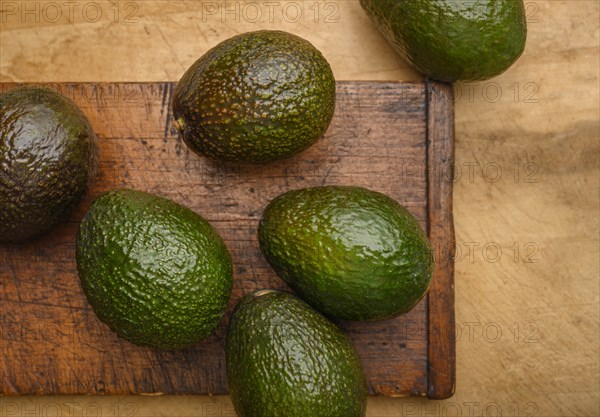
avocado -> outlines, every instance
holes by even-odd
[[[384,36],[398,53],[418,70],[433,79],[450,82],[461,80],[465,81],[482,80],[496,76],[508,69],[521,55],[525,47],[527,30],[524,4],[522,0],[479,0],[475,1],[449,0],[359,0],[362,6]]]
[[[56,91],[43,87],[25,86],[0,94],[0,241],[5,242],[23,241],[45,232],[67,219],[86,194],[97,169],[98,161],[98,141],[86,117],[74,103]]]
[[[386,195],[363,188],[346,186],[323,186],[289,191],[275,198],[267,207],[259,224],[258,235],[261,250],[272,267],[304,300],[328,316],[348,320],[375,320],[393,317],[411,310],[425,294],[430,284],[433,266],[433,255],[428,239],[415,218],[400,204]]]
[[[222,42],[208,52],[192,65],[182,77],[175,90],[173,102],[173,113],[176,126],[185,143],[198,154],[222,161],[261,164],[289,157],[307,148],[321,137],[327,129],[333,116],[335,105],[335,80],[329,64],[320,52],[306,40],[286,32],[262,30],[239,35]]]
[[[198,214],[170,200],[140,191],[122,189],[109,191],[98,197],[81,223],[76,242],[76,261],[83,291],[99,319],[124,338],[135,344],[162,349],[173,349],[187,347],[206,337],[215,329],[223,314],[231,294],[232,280],[232,262],[226,246],[212,226]]]
[[[366,384],[363,370],[353,347],[340,329],[301,300],[290,294],[272,290],[261,290],[245,296],[236,307],[231,318],[226,343],[226,359],[229,390],[238,417],[364,417],[367,397]]]

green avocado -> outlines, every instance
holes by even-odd
[[[14,89],[0,95],[0,241],[7,242],[23,241],[45,232],[58,224],[67,220],[74,209],[84,197],[96,172],[98,163],[98,141],[86,117],[74,103],[54,90],[33,85]]]
[[[320,52],[306,40],[286,32],[265,30],[238,35],[223,42],[209,51],[189,68],[176,87],[173,102],[173,113],[176,126],[185,143],[198,154],[222,161],[261,164],[289,157],[307,148],[321,137],[327,129],[333,116],[335,105],[335,80],[329,64]]]
[[[328,316],[348,320],[375,320],[393,317],[411,310],[425,294],[430,284],[433,267],[433,254],[428,239],[415,218],[397,202],[386,195],[358,187],[340,186],[324,186],[290,191],[274,199],[267,207],[259,224],[258,234],[261,250],[272,267],[304,300]]]
[[[527,30],[524,4],[521,0],[359,0],[362,6],[381,32],[399,54],[421,72],[433,79],[450,82],[460,80],[467,81],[487,79],[498,75],[506,70],[520,57],[525,47]]]
[[[272,290],[261,290],[245,296],[238,304],[231,318],[226,344],[226,360],[229,389],[238,417],[365,417],[367,394],[364,373],[354,348],[340,329],[301,300],[290,294]]]
[[[81,223],[76,242],[76,261],[83,291],[99,319],[124,338],[138,345],[164,349],[183,348],[205,338],[215,329],[223,314],[231,294],[232,280],[232,265],[230,256],[224,243],[212,226],[198,214],[170,200],[140,191],[128,190],[113,190],[98,197]]]

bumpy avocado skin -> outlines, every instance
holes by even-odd
[[[261,290],[245,296],[239,303],[231,317],[226,346],[226,358],[229,389],[238,417],[364,417],[366,408],[366,385],[363,371],[355,351],[341,330],[301,300],[291,294],[270,290]]]
[[[28,86],[14,89],[0,95],[0,241],[7,242],[23,241],[47,231],[59,223],[66,221],[73,210],[84,197],[97,170],[98,158],[98,141],[86,117],[74,103],[54,90],[41,87]]]
[[[242,34],[226,40],[209,51],[190,67],[176,87],[173,103],[173,113],[184,142],[196,153],[222,161],[255,164],[267,163],[294,155],[308,147],[320,138],[326,131],[333,116],[335,105],[335,80],[329,65],[321,53],[307,41],[289,33],[278,31],[260,31]]]
[[[196,213],[170,200],[136,190],[113,190],[98,197],[81,223],[77,237],[76,254],[77,266],[83,291],[98,317],[121,336],[135,344],[162,349],[173,349],[187,347],[208,336],[220,321],[230,297],[232,284],[232,269],[231,258],[223,241],[209,223]]]
[[[525,48],[527,28],[524,4],[522,0],[483,0],[473,1],[451,0],[359,0],[362,6],[381,32],[399,54],[421,72],[436,80],[451,82],[459,80],[468,81],[487,79],[499,75],[510,67],[520,56]]]
[[[433,254],[428,240],[417,221],[405,208],[388,196],[359,187],[339,186],[325,186],[290,191],[277,197],[267,206],[259,225],[258,234],[261,250],[272,267],[304,300],[328,316],[348,320],[377,320],[393,317],[411,310],[425,294],[429,287],[433,268]]]

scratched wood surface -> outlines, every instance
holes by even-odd
[[[366,371],[370,393],[391,396],[415,395],[445,398],[454,392],[454,344],[446,331],[453,320],[453,267],[450,257],[454,242],[451,211],[452,180],[439,171],[453,160],[453,106],[450,89],[443,84],[339,82],[336,115],[325,137],[299,156],[264,167],[223,166],[192,154],[171,129],[170,104],[174,83],[66,84],[47,84],[73,99],[85,112],[98,135],[100,146],[100,171],[90,192],[68,222],[30,243],[0,246],[0,338],[3,347],[0,357],[0,394],[121,394],[132,393],[221,394],[227,392],[223,345],[228,316],[241,295],[260,288],[288,289],[262,258],[256,239],[256,228],[263,209],[271,199],[289,189],[326,184],[355,184],[383,192],[403,203],[429,232],[438,257],[432,293],[404,317],[377,323],[341,323],[356,347]],[[228,312],[212,336],[187,350],[161,351],[137,347],[118,337],[95,317],[80,288],[74,261],[75,232],[82,217],[100,192],[122,187],[144,190],[173,199],[203,215],[218,229],[233,256],[235,281]],[[0,91],[14,88],[15,84],[0,84]]]

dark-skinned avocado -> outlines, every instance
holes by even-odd
[[[331,317],[347,320],[376,320],[390,318],[411,310],[427,292],[432,277],[433,255],[428,239],[414,216],[400,204],[386,195],[363,188],[346,186],[322,186],[289,191],[277,197],[269,203],[259,224],[258,235],[261,250],[272,267],[291,288],[316,309]]]
[[[124,338],[137,345],[163,349],[173,349],[187,347],[209,336],[221,319],[231,294],[232,280],[232,265],[230,256],[224,242],[210,224],[197,213],[170,200],[141,191],[120,189],[107,192],[97,198],[81,223],[76,242],[76,261],[83,291],[99,319]]]
[[[451,0],[359,0],[362,6],[384,36],[398,53],[418,70],[433,79],[450,82],[461,80],[465,81],[482,80],[497,76],[509,68],[520,56],[525,49],[527,27],[523,0],[479,0],[475,1]]]
[[[286,32],[266,30],[241,34],[219,44],[210,50],[190,67],[178,83],[174,93],[173,110],[175,125],[184,141],[194,152],[220,161],[255,164],[266,163],[289,157],[305,149],[318,140],[326,131],[331,121],[335,106],[335,80],[329,64],[320,52],[306,40]]]
[[[36,86],[25,86],[0,94],[0,242],[14,242],[26,240],[49,230],[58,224],[67,220],[74,209],[84,197],[96,172],[98,163],[98,141],[86,117],[72,101],[54,90]]]
[[[364,372],[354,349],[345,335],[339,328],[300,299],[290,294],[272,290],[259,290],[244,297],[235,308],[229,326],[226,344],[226,359],[229,390],[238,417],[365,417],[367,394]]]

